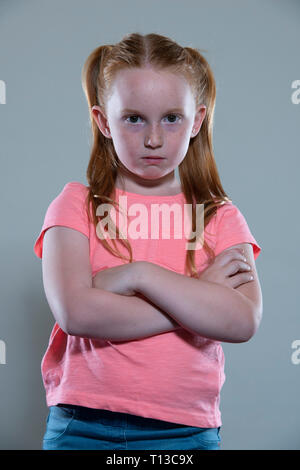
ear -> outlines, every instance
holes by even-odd
[[[109,128],[108,121],[103,111],[99,106],[95,105],[92,108],[92,115],[99,129],[104,136],[108,138],[111,138],[111,136]]]
[[[191,137],[195,137],[197,135],[201,128],[201,126],[206,114],[206,106],[202,104],[197,109],[195,114],[194,121],[191,134]]]

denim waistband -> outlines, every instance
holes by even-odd
[[[196,430],[204,429],[206,428],[201,428],[178,423],[170,422],[153,418],[145,417],[128,413],[122,412],[113,411],[104,409],[97,409],[86,407],[79,405],[68,404],[58,403],[57,407],[67,408],[74,411],[75,415],[79,418],[100,419],[107,424],[111,423],[113,425],[138,425],[136,426],[142,425],[149,426],[157,428],[188,428]]]

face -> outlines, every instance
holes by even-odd
[[[106,105],[106,114],[97,106],[93,106],[93,116],[100,130],[106,138],[112,138],[115,150],[121,163],[121,171],[125,185],[125,189],[137,187],[157,187],[161,189],[174,186],[176,180],[174,171],[183,160],[188,149],[190,138],[195,136],[199,131],[207,109],[202,105],[196,110],[195,101],[189,83],[182,76],[174,74],[168,71],[158,71],[150,68],[143,68],[125,69],[118,72],[112,86],[111,93]],[[154,162],[143,158],[150,156],[158,156],[163,158]]]

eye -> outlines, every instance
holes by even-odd
[[[137,118],[138,119],[141,117],[137,115],[130,115],[125,118],[125,121],[129,123],[130,124],[138,124]],[[169,114],[169,115],[165,117],[170,118],[171,116],[171,120],[168,121],[168,123],[177,123],[181,118],[182,117],[176,114]],[[131,120],[133,119],[134,121]],[[175,120],[178,119],[177,121]]]
[[[180,120],[180,116],[175,114],[170,114],[167,116],[169,119],[170,115],[171,117],[176,119],[177,117],[178,119],[179,120]],[[173,120],[172,119],[171,123],[177,122],[179,121]]]
[[[130,123],[131,124],[136,124],[136,120],[135,122],[129,121],[126,120],[130,119],[135,118],[133,119],[138,118],[140,117],[137,115],[132,115],[130,116],[129,116],[124,120]]]

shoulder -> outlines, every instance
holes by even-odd
[[[216,212],[215,217],[215,221],[217,230],[220,230],[222,227],[234,222],[238,223],[243,225],[247,223],[243,213],[237,205],[230,201],[230,202],[225,201],[219,205]]]
[[[231,246],[242,244],[251,244],[253,249],[255,260],[261,251],[261,247],[257,242],[252,232],[244,215],[238,206],[231,202],[226,202],[217,208],[215,222],[215,237],[216,242],[215,247],[215,255],[219,254],[223,250]]]
[[[80,231],[89,238],[89,222],[86,209],[86,197],[88,189],[85,185],[79,182],[68,182],[54,199],[50,203],[47,209],[41,231],[35,243],[34,250],[38,257],[42,257],[42,243],[44,234],[47,229],[56,225],[68,227]]]
[[[73,181],[65,184],[62,191],[73,192],[71,193],[78,194],[82,194],[86,195],[88,191],[88,187],[82,183],[81,182]]]
[[[216,215],[219,219],[223,214],[231,212],[232,213],[239,211],[239,208],[231,201],[222,201],[218,206],[217,208]]]
[[[84,206],[85,204],[88,193],[88,187],[82,183],[74,181],[65,184],[62,189],[54,200],[55,205],[71,205]]]

